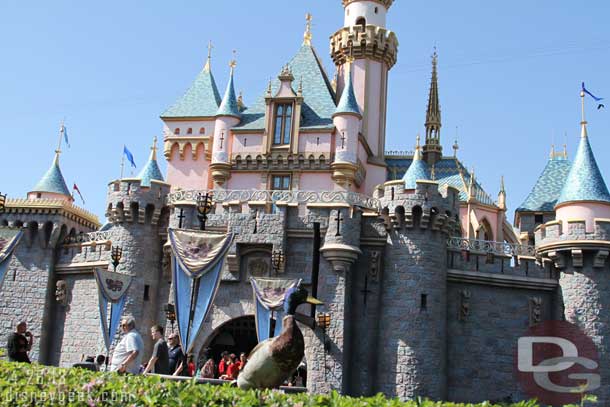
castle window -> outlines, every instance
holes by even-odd
[[[356,21],[356,25],[360,25],[361,26],[363,31],[365,30],[366,26],[366,19],[363,17],[358,17]]]
[[[375,7],[374,10],[375,14],[378,14],[378,7]]]
[[[204,129],[203,127],[199,129],[199,134],[201,135],[205,134],[205,127]]]
[[[180,135],[180,128],[176,128],[174,131],[175,136],[176,135]]]
[[[36,195],[37,199],[41,199],[42,195],[39,191]]]
[[[145,285],[144,287],[144,291],[143,300],[145,301],[149,301],[150,297],[149,291],[150,293],[150,287],[149,285]]]
[[[187,134],[192,134],[192,128],[188,128],[187,130]]]
[[[290,144],[291,138],[292,126],[292,122],[293,108],[291,103],[286,103],[282,104],[277,104],[275,111],[275,123],[273,145],[285,145]]]
[[[427,308],[427,294],[421,294],[420,305],[420,309],[422,310],[426,310]]]
[[[290,190],[290,183],[291,179],[290,175],[280,175],[278,176],[273,176],[272,179],[272,189],[275,190]]]
[[[543,214],[535,214],[534,216],[534,220],[536,225],[544,223],[543,220]]]

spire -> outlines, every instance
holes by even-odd
[[[468,202],[472,202],[476,200],[476,187],[475,176],[475,172],[474,167],[471,171],[468,189]]]
[[[157,152],[157,137],[155,136],[153,140],[153,144],[151,148],[151,152],[148,161],[140,173],[137,178],[141,180],[141,186],[150,187],[152,180],[164,181],[162,173],[158,166],[156,154]]]
[[[230,76],[229,80],[223,99],[217,112],[215,116],[231,116],[235,117],[240,118],[240,114],[236,95],[234,85],[234,71],[237,64],[234,58],[229,64],[230,68]],[[235,56],[236,51],[233,51]]]
[[[501,175],[500,190],[498,194],[498,206],[500,209],[505,211],[507,209],[506,206],[506,194],[504,182],[504,177],[502,176]]]
[[[307,13],[305,19],[306,17],[306,29],[304,34],[304,38],[303,45],[311,46],[312,34],[311,29],[313,16],[309,13]]]
[[[43,192],[58,194],[66,196],[72,200],[71,195],[59,166],[59,157],[60,151],[58,148],[55,152],[54,159],[51,166],[42,177],[30,192],[34,192],[45,193]]]
[[[428,171],[428,166],[422,159],[420,144],[420,136],[418,135],[416,139],[416,144],[415,153],[411,164],[402,179],[405,184],[405,189],[415,189],[417,180],[429,180]]]
[[[345,87],[342,94],[339,102],[333,116],[343,114],[349,114],[356,115],[362,119],[362,115],[359,108],[354,91],[353,84],[352,71],[353,57],[349,57],[347,63],[347,67],[348,73],[346,82]]]
[[[213,42],[209,41],[208,46],[208,53],[205,66],[204,67],[204,71],[206,72],[210,72],[211,70],[211,55],[213,47],[212,43]]]
[[[424,149],[423,148],[424,157],[429,164],[436,162],[442,157],[442,147],[440,143],[441,115],[438,92],[438,81],[437,68],[438,56],[435,48],[432,58],[432,72],[425,126],[426,128],[426,135]]]
[[[587,129],[587,121],[585,120],[584,91],[581,91],[582,114],[581,127],[581,136],[579,145],[571,168],[559,198],[557,202],[557,206],[569,202],[589,201],[610,203],[610,194],[597,164],[588,138]]]

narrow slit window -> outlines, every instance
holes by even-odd
[[[427,302],[428,298],[427,294],[421,294],[420,303],[420,309],[422,310],[426,310],[427,308]]]
[[[143,297],[144,301],[149,301],[150,299],[150,287],[149,285],[145,285],[144,288],[144,293]]]
[[[275,123],[273,145],[285,145],[290,144],[291,140],[292,127],[292,123],[293,109],[292,104],[277,104],[275,112]]]

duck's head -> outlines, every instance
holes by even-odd
[[[285,295],[284,310],[287,315],[294,315],[298,306],[305,303],[311,303],[309,304],[320,305],[324,303],[315,298],[309,295],[307,290],[300,284],[295,287],[288,289]]]

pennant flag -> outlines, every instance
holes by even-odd
[[[250,281],[252,286],[256,305],[256,312],[255,316],[257,335],[259,343],[271,337],[278,336],[281,332],[283,324],[285,295],[288,290],[297,286],[301,281],[301,279],[258,278],[251,277]],[[271,332],[271,320],[275,318],[275,329]]]
[[[132,276],[100,269],[95,269],[95,276],[98,287],[98,299],[101,327],[107,352],[109,352],[111,346],[119,324],[126,300],[126,293],[132,281]],[[108,302],[111,306],[110,318],[108,321]]]
[[[0,289],[1,289],[12,255],[20,240],[23,235],[23,230],[16,228],[0,227]]]
[[[604,98],[597,97],[590,92],[585,88],[585,84],[586,83],[582,82],[582,91],[584,92],[593,98],[594,100],[598,102],[604,99]]]
[[[132,154],[127,148],[124,144],[124,155],[125,155],[132,166],[132,167],[137,168],[136,164],[135,163],[134,158]]]
[[[64,140],[67,146],[70,147],[67,129],[63,122],[62,123],[60,129],[60,134],[63,135]]]
[[[232,244],[234,237],[233,233],[223,234],[201,231],[169,229],[169,239],[172,250],[172,269],[174,285],[174,301],[179,334],[183,351],[188,354],[193,351],[193,347],[200,334],[204,321],[210,310],[219,285],[221,272],[226,254]]]
[[[84,199],[76,183],[74,183],[73,186],[73,190],[77,192],[81,199],[84,205],[85,203]]]

